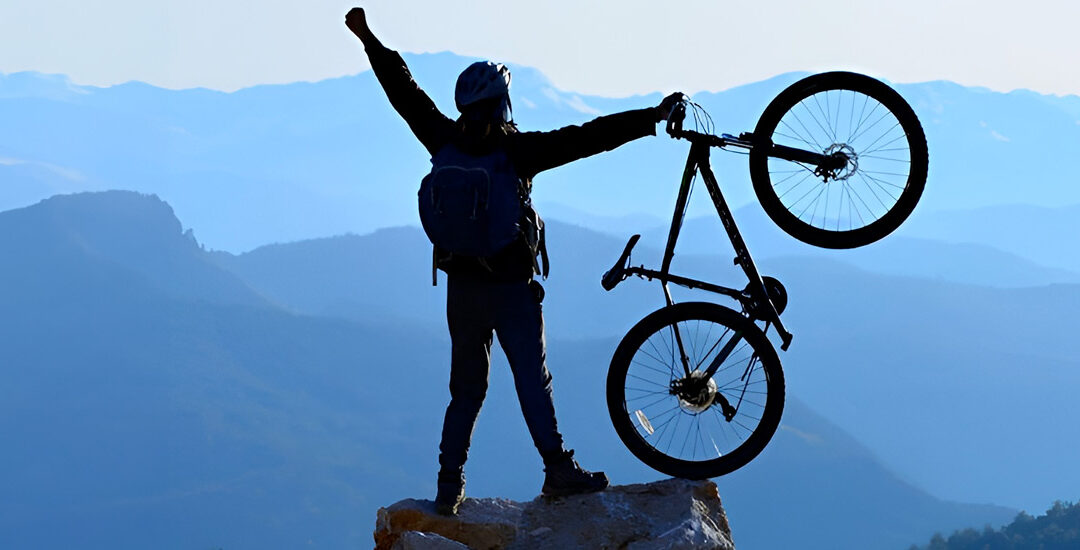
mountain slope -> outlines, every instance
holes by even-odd
[[[98,269],[116,270],[172,297],[207,300],[233,304],[260,305],[265,301],[234,275],[220,270],[195,240],[191,231],[183,231],[170,206],[156,197],[129,192],[114,191],[51,197],[31,207],[3,212],[0,216],[0,256],[7,258],[32,258],[43,263],[35,269],[22,272],[32,276],[32,280],[23,281],[44,294],[83,269],[83,264],[67,265],[69,261],[89,260]],[[14,277],[20,273],[9,271],[6,276]]]
[[[7,547],[64,548],[339,547],[370,545],[371,522],[378,504],[434,493],[435,446],[446,398],[448,343],[437,333],[386,324],[378,316],[362,323],[287,313],[267,302],[240,303],[215,293],[178,295],[140,270],[154,252],[133,242],[186,243],[190,253],[169,266],[178,280],[204,270],[209,256],[183,234],[166,204],[126,192],[64,197],[0,216],[4,234],[21,238],[1,241],[7,268],[0,271],[0,377],[0,430],[15,442],[0,457],[4,493],[0,495],[0,545]],[[736,523],[736,539],[748,547],[781,545],[810,517],[819,533],[835,533],[805,548],[889,548],[894,540],[924,540],[934,531],[1009,519],[1010,510],[944,503],[900,481],[862,447],[792,397],[783,428],[757,464],[719,482]],[[631,457],[611,430],[601,395],[606,362],[615,340],[550,341],[557,408],[565,435],[586,466],[606,469],[617,484],[660,477]],[[478,426],[469,467],[469,495],[534,497],[542,480],[539,459],[528,438],[505,363],[498,357],[492,370],[490,393]],[[106,248],[100,241],[101,212],[120,212]],[[807,515],[806,504],[819,498],[838,503],[832,515],[824,508]],[[94,220],[83,227],[69,222],[73,219]],[[861,505],[876,499],[884,505],[875,508]],[[874,538],[889,528],[897,533]],[[53,216],[62,203],[60,222]]]
[[[881,257],[872,249],[838,255],[873,266],[905,258],[890,252],[911,245],[909,259],[929,255],[923,278],[876,274],[821,255],[760,258],[760,271],[780,278],[791,297],[784,321],[796,337],[790,351],[782,355],[792,393],[865,444],[888,465],[921,487],[953,500],[1003,503],[1036,510],[1059,497],[1060,487],[1080,486],[1080,478],[1070,464],[1080,433],[1074,425],[1046,420],[1080,415],[1080,408],[1071,397],[1080,386],[1080,356],[1069,320],[1080,305],[1080,284],[1060,284],[1013,288],[995,288],[949,281],[941,275],[962,276],[944,269],[964,261],[985,270],[968,275],[984,281],[1037,280],[1046,271],[1013,263],[1010,256],[975,248],[899,239],[880,243]],[[324,305],[364,298],[367,306],[336,311],[347,318],[364,319],[365,311],[388,312],[420,322],[437,334],[442,330],[443,291],[431,287],[429,249],[420,230],[396,229],[363,236],[269,247],[225,259],[237,275],[286,304],[298,304],[301,295]],[[597,282],[624,244],[614,238],[552,221],[549,231],[553,269],[544,303],[548,334],[553,339],[619,338],[646,313],[663,305],[659,284],[632,279],[607,294]],[[676,255],[672,270],[741,289],[746,281],[726,256]],[[308,273],[332,273],[345,261],[374,267],[350,270],[338,286]],[[660,252],[643,244],[633,255],[634,263],[659,264]],[[714,296],[673,287],[677,300],[714,300]],[[356,257],[345,244],[365,250]],[[598,358],[597,369],[604,366],[609,358]],[[968,250],[977,261],[960,256]],[[380,269],[393,276],[375,275]]]
[[[1080,258],[1074,242],[1060,236],[1080,233],[1080,207],[1047,208],[1017,205],[944,212],[918,211],[895,232],[879,242],[852,250],[825,250],[801,243],[780,230],[755,203],[736,210],[734,216],[743,237],[757,257],[765,259],[794,255],[836,259],[876,273],[921,277],[999,287],[1036,286],[1053,283],[1080,283]],[[685,220],[677,249],[682,254],[725,254],[730,247],[719,218],[713,214]],[[631,231],[643,234],[643,243],[662,249],[667,240],[668,222],[662,225],[638,226]]]

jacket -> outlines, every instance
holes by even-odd
[[[571,125],[553,131],[496,133],[483,142],[461,143],[465,138],[457,123],[442,113],[414,80],[406,64],[398,53],[379,44],[364,44],[373,71],[393,107],[406,122],[416,137],[432,156],[452,140],[467,151],[474,150],[479,154],[492,147],[503,147],[527,189],[531,190],[533,178],[539,173],[591,155],[610,150],[635,139],[655,134],[656,123],[660,120],[659,111],[654,107],[628,111],[600,117],[579,126]],[[534,253],[522,237],[492,257],[483,259],[435,254],[438,267],[450,274],[497,281],[529,280],[533,275]]]

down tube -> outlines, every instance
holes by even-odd
[[[752,282],[756,281],[760,284],[760,276],[738,229],[729,207],[723,196],[718,183],[708,163],[708,151],[705,151],[706,158],[700,165],[702,177],[724,227],[729,237],[736,256],[737,261],[744,270],[748,278]]]
[[[763,281],[735,223],[734,219],[709,164],[708,157],[709,152],[705,151],[705,156],[698,166],[701,172],[703,179],[736,253],[736,261],[742,268],[748,279],[748,283],[756,287],[755,294],[759,296],[767,296]],[[768,308],[768,317],[765,321],[772,323],[782,340],[781,349],[787,351],[793,336],[785,328],[771,301],[767,300],[764,305]]]

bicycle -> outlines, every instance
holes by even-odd
[[[890,234],[911,214],[925,187],[928,159],[925,135],[913,110],[894,89],[870,77],[850,72],[832,72],[808,76],[785,89],[767,106],[752,133],[713,135],[709,115],[687,99],[677,106],[666,125],[669,136],[691,143],[660,270],[631,265],[631,254],[641,235],[632,235],[615,265],[602,276],[601,284],[608,291],[630,276],[661,281],[666,305],[641,319],[623,338],[613,355],[607,377],[607,407],[618,436],[636,457],[654,469],[676,477],[699,479],[721,476],[748,464],[765,448],[779,426],[786,390],[779,357],[766,333],[772,327],[786,352],[793,338],[780,319],[788,300],[784,286],[775,278],[761,276],[739,232],[708,161],[711,148],[746,150],[754,191],[767,215],[790,236],[816,246],[836,249],[863,246]],[[700,173],[749,284],[736,290],[669,272],[694,181]],[[736,300],[739,311],[709,301],[674,303],[668,283],[711,292]],[[697,124],[695,130],[682,129],[689,107]]]

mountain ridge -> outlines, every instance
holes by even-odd
[[[52,202],[11,215],[0,213],[1,234],[20,237],[0,241],[11,268],[0,271],[0,331],[12,340],[0,349],[0,370],[9,381],[0,387],[0,428],[23,441],[0,457],[10,491],[0,497],[0,540],[6,546],[69,547],[78,532],[80,547],[139,547],[151,539],[165,549],[197,545],[246,548],[295,543],[335,547],[369,540],[369,523],[355,518],[382,503],[433,492],[438,423],[445,398],[447,342],[406,326],[381,326],[286,312],[270,303],[229,303],[209,290],[204,296],[171,293],[167,286],[130,283],[149,259],[137,247],[115,246],[112,257],[86,253],[98,248],[26,246],[27,242],[95,242],[107,233],[113,238],[181,243],[192,253],[173,266],[178,278],[203,269],[202,258],[213,255],[188,238],[166,202],[127,191],[65,198],[94,215],[118,210],[103,208],[101,202],[128,202],[159,221],[147,224],[130,215],[114,219],[131,230],[107,232],[73,223],[72,209],[64,212],[57,233]],[[759,460],[734,477],[721,478],[727,506],[747,509],[736,524],[736,539],[772,547],[802,532],[769,528],[775,517],[796,518],[824,494],[863,495],[844,510],[864,518],[865,528],[852,530],[849,516],[840,521],[838,538],[823,541],[823,548],[864,548],[885,526],[904,525],[888,541],[922,541],[934,531],[1007,520],[1013,510],[948,504],[896,479],[860,445],[792,397],[783,428]],[[603,464],[615,480],[643,480],[660,476],[629,456],[610,428],[601,400],[603,369],[612,339],[551,342],[549,359],[555,376],[557,406],[566,436],[587,464]],[[478,425],[470,467],[469,494],[532,497],[541,479],[539,461],[524,429],[504,360],[496,357],[488,402]],[[913,505],[878,509],[868,517],[859,502],[892,501],[864,491],[872,481]],[[761,489],[761,482],[780,467],[795,468],[785,482],[785,500]],[[829,474],[806,465],[838,456],[859,459],[858,476],[844,466]],[[40,285],[43,264],[27,251],[62,268]],[[103,258],[110,270],[96,277],[85,276]],[[810,514],[820,532],[830,516]]]
[[[58,192],[123,188],[153,193],[168,201],[209,247],[237,252],[271,242],[283,242],[416,222],[412,193],[425,170],[428,156],[392,109],[369,71],[312,83],[268,85],[227,93],[202,90],[174,91],[138,85],[80,89],[83,93],[68,93],[66,82],[51,84],[71,101],[35,96],[9,78],[0,79],[0,112],[10,130],[0,137],[0,156],[23,164],[0,163],[8,191],[0,196],[0,208],[19,206]],[[1063,184],[1058,174],[1069,173],[1068,159],[1080,140],[1073,101],[1032,95],[974,91],[956,84],[896,84],[918,113],[927,133],[931,154],[930,180],[918,210],[934,211],[1001,204],[1080,204],[1080,189]],[[608,216],[654,211],[657,204],[671,204],[686,151],[684,144],[662,138],[631,143],[604,155],[556,169],[537,178],[533,198],[539,202],[559,202]],[[522,128],[544,129],[586,122],[592,115],[654,105],[660,94],[620,98],[593,97],[559,90],[537,71],[515,66],[517,105],[516,117]],[[697,94],[724,132],[751,130],[768,101],[798,74],[789,74],[715,93]],[[406,56],[418,81],[449,115],[454,111],[449,82],[471,58],[443,54]],[[754,202],[743,156],[714,155],[713,164],[731,204],[739,206]],[[69,179],[57,173],[28,174],[28,166],[53,166],[80,179]],[[707,212],[707,204],[694,203],[690,215]]]

